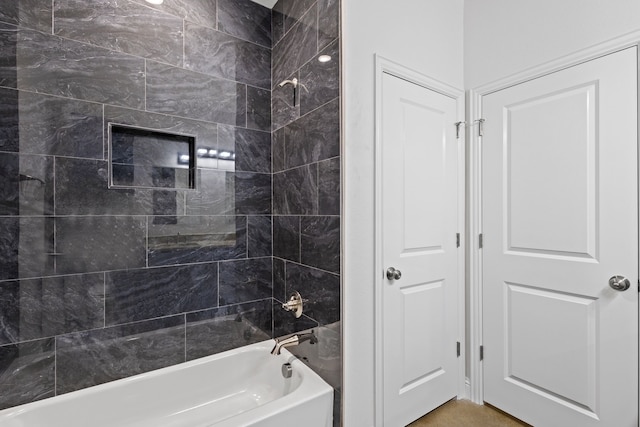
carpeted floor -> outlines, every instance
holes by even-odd
[[[478,405],[466,400],[452,400],[412,423],[407,427],[505,427],[521,427],[529,425],[506,414],[488,405]]]

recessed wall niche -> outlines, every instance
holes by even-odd
[[[110,188],[132,188],[194,189],[196,164],[195,147],[195,136],[170,133],[149,129],[128,126],[110,123],[108,127],[109,134]]]

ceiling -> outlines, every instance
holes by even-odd
[[[251,0],[254,1],[254,2],[271,9],[276,4],[277,0]]]

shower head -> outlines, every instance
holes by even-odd
[[[296,88],[298,84],[298,82],[297,78],[293,78],[292,80],[285,80],[278,84],[278,87],[283,87],[288,84],[294,85],[292,86],[295,88]]]

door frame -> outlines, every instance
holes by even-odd
[[[379,55],[375,53],[375,108],[374,177],[375,198],[374,207],[375,226],[374,235],[374,295],[375,299],[374,316],[374,378],[375,426],[382,426],[384,401],[383,386],[383,356],[382,305],[384,279],[383,274],[384,269],[381,244],[382,230],[382,75],[386,73],[449,97],[456,100],[456,121],[464,122],[465,108],[464,91],[446,84]],[[465,274],[465,175],[465,135],[464,126],[460,126],[458,145],[458,228],[461,237],[458,252],[458,340],[461,345],[461,352],[458,361],[458,398],[465,397]]]
[[[638,75],[640,76],[640,30],[625,35],[564,56],[495,81],[468,91],[469,113],[468,127],[469,129],[468,198],[469,213],[467,226],[469,234],[468,272],[469,284],[469,346],[470,368],[469,376],[470,388],[470,400],[478,404],[483,404],[483,363],[480,357],[480,349],[483,342],[482,332],[483,320],[482,301],[483,295],[482,270],[483,262],[482,251],[479,245],[479,237],[482,232],[482,140],[481,132],[482,108],[483,97],[497,91],[541,77],[631,47],[636,47],[638,51]],[[640,77],[638,99],[640,104]],[[637,162],[640,169],[640,153]],[[640,119],[638,125],[640,136]]]

